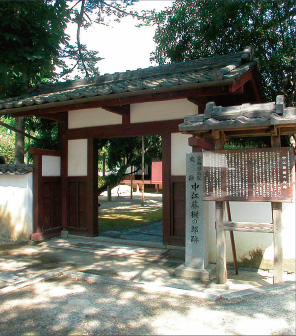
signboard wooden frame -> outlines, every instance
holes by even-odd
[[[273,148],[253,149],[208,151],[203,153],[204,196],[204,201],[250,201],[283,202],[292,202],[294,197],[294,180],[295,171],[294,152],[291,146],[286,148]]]

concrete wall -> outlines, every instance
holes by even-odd
[[[259,267],[265,269],[273,269],[274,250],[273,245],[273,233],[234,232],[235,243],[238,262],[241,267]],[[295,199],[293,203],[283,203],[282,224],[283,222],[283,240],[284,270],[295,273]],[[233,221],[249,221],[271,223],[272,221],[271,202],[230,202],[231,213]],[[205,202],[206,211],[206,225],[208,229],[208,234],[209,258],[210,262],[216,262],[216,248],[215,225],[215,202]],[[230,239],[229,238],[230,234],[226,231],[227,245],[227,261],[231,263],[233,262]]]
[[[33,232],[33,173],[29,173],[24,175],[0,175],[0,236],[16,240],[27,240]]]

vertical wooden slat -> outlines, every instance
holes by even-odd
[[[163,242],[168,244],[171,233],[171,181],[170,183],[171,177],[171,134],[162,135],[162,151],[163,171],[162,169],[163,178],[162,176],[163,182]]]
[[[283,263],[283,258],[282,235],[282,203],[273,202],[271,203],[272,209],[272,214],[274,230],[273,238],[274,244],[274,273],[273,282],[278,283],[283,281],[283,270],[284,272]],[[281,142],[280,133],[275,136],[271,136],[271,143],[272,147],[277,148],[281,147]]]

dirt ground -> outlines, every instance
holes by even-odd
[[[160,335],[295,335],[295,280],[281,284],[268,286],[252,295],[247,291],[241,291],[220,296],[223,290],[207,288],[198,282],[174,278],[172,271],[180,260],[175,257],[169,257],[166,251],[159,249],[104,244],[71,239],[67,240],[55,240],[39,245],[21,247],[14,249],[7,248],[0,253],[0,265],[2,281],[0,288],[0,335]],[[213,294],[203,296],[201,290],[208,291]],[[216,299],[212,300],[214,292]]]
[[[291,283],[278,290],[272,291],[265,295],[234,304],[216,303],[190,298],[147,293],[134,288],[103,283],[95,284],[64,278],[59,278],[32,285],[0,297],[0,335],[7,335],[295,335],[295,286]]]

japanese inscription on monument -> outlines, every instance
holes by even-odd
[[[204,255],[204,214],[203,191],[203,157],[202,153],[192,153],[187,155],[187,162],[186,166],[187,171],[186,178],[186,245],[185,266],[203,269],[205,264]]]
[[[204,162],[203,166],[204,178],[204,200],[268,201],[292,201],[293,197],[293,189],[294,157],[293,148],[267,148],[264,149],[225,150],[204,153]]]

